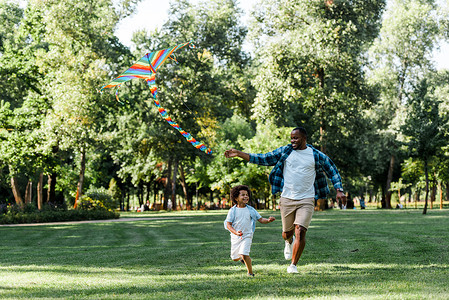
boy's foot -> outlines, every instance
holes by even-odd
[[[256,276],[252,273],[248,273],[247,276],[249,277],[253,277]]]
[[[291,242],[290,244],[288,241],[289,240],[285,240],[284,256],[286,260],[291,260],[292,256],[292,251],[293,245],[295,238],[293,235]]]
[[[287,268],[287,272],[290,273],[298,273],[297,266],[292,264]]]

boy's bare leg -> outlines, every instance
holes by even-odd
[[[295,233],[296,237],[295,241],[293,245],[292,256],[292,265],[296,265],[300,258],[305,247],[306,242],[306,238],[305,238],[307,230],[306,228],[299,225],[295,225]]]
[[[242,258],[245,263],[246,266],[249,274],[253,274],[252,268],[252,264],[251,259],[249,255],[241,255]]]

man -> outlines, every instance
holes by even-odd
[[[346,197],[343,191],[341,177],[334,163],[323,153],[307,144],[307,131],[301,127],[296,127],[291,133],[291,144],[278,148],[271,152],[264,154],[257,154],[247,153],[234,149],[227,150],[224,155],[228,158],[238,157],[255,164],[267,166],[274,166],[268,178],[272,188],[272,195],[281,192],[280,205],[283,231],[282,236],[285,241],[284,255],[287,260],[291,260],[291,264],[287,269],[287,273],[298,273],[296,265],[300,258],[306,243],[305,236],[314,211],[315,200],[326,198],[329,191],[326,177],[323,172],[328,176],[337,192],[337,200],[341,200],[346,205]]]

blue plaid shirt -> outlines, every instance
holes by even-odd
[[[271,152],[264,154],[249,154],[251,163],[267,166],[274,166],[269,176],[269,181],[272,188],[272,195],[282,191],[284,183],[283,173],[284,167],[284,163],[287,158],[293,151],[293,147],[289,143],[289,145],[278,148]],[[335,189],[339,188],[342,189],[342,182],[341,177],[335,165],[330,158],[320,151],[307,144],[308,147],[312,148],[315,162],[316,177],[314,182],[315,194],[315,199],[326,198],[329,193],[330,192],[325,174],[329,177]]]

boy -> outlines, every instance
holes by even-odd
[[[231,189],[231,201],[235,204],[229,211],[226,219],[224,223],[225,228],[231,232],[231,258],[235,261],[240,261],[246,265],[249,277],[254,277],[251,260],[249,256],[250,249],[251,247],[253,234],[255,230],[255,221],[265,224],[273,222],[275,218],[270,216],[268,219],[264,218],[252,207],[247,204],[250,198],[250,191],[248,186],[244,185],[239,185]]]

